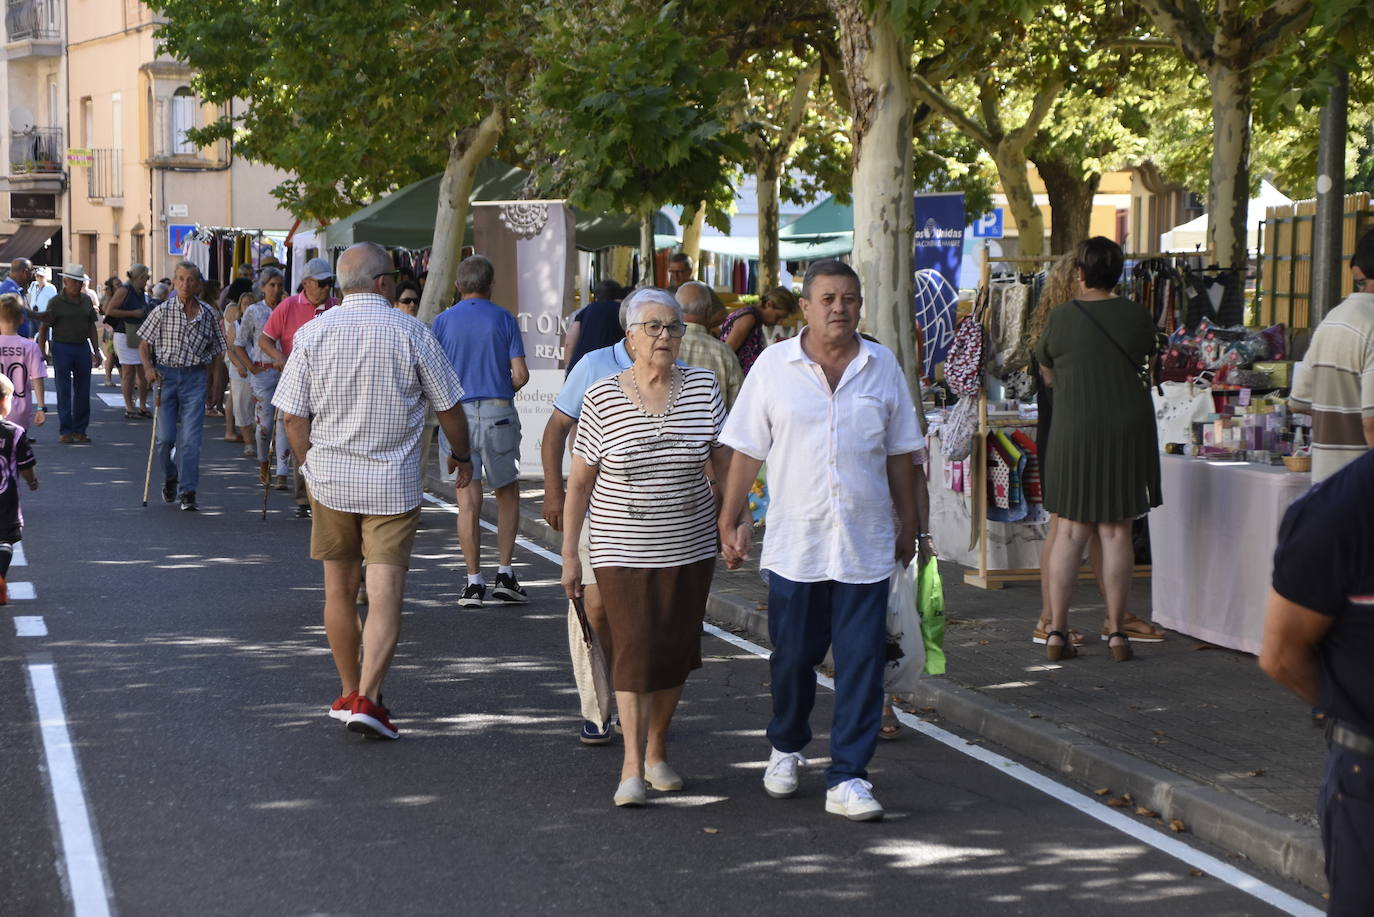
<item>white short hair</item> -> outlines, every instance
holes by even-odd
[[[622,310],[624,317],[623,325],[628,330],[629,326],[637,322],[640,314],[651,305],[662,305],[670,308],[674,311],[676,321],[682,321],[683,315],[681,307],[674,296],[664,289],[653,287],[643,287],[633,291],[622,303]]]

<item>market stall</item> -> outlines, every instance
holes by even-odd
[[[1172,455],[1160,456],[1164,504],[1152,511],[1149,518],[1153,558],[1152,583],[1153,621],[1163,626],[1221,646],[1257,654],[1260,649],[1271,568],[1279,524],[1287,507],[1311,486],[1311,474],[1288,472],[1285,467],[1237,461],[1215,461]]]

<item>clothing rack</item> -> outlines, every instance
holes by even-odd
[[[978,546],[978,568],[965,571],[964,583],[983,589],[1001,589],[1006,583],[1040,582],[1041,568],[990,568],[987,555],[988,527],[987,488],[988,436],[993,428],[1035,428],[1039,422],[1016,419],[989,419],[986,386],[980,385],[978,397],[978,425],[974,436],[969,471],[973,503],[970,547]],[[984,246],[981,250],[979,294],[990,286],[992,263],[1033,266],[1036,270],[1049,268],[1060,258],[1059,254],[1034,257],[992,257]],[[990,340],[992,309],[986,309],[980,318],[986,340]],[[1126,255],[1126,260],[1143,260],[1154,257],[1170,257],[1168,253]],[[1152,568],[1148,565],[1135,565],[1134,577],[1149,576]],[[1093,577],[1090,568],[1085,567],[1079,574],[1080,580]]]

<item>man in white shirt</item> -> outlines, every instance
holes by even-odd
[[[29,308],[34,312],[40,313],[46,310],[50,301],[57,293],[56,287],[49,282],[50,268],[40,267],[34,270],[34,281],[28,287]]]
[[[913,454],[924,447],[911,396],[895,356],[886,347],[861,339],[856,332],[862,301],[858,276],[850,267],[834,260],[812,263],[803,282],[801,306],[808,325],[800,336],[766,348],[750,370],[720,439],[735,451],[719,517],[726,564],[736,567],[749,551],[750,528],[734,525],[763,460],[769,462],[770,507],[760,567],[768,572],[773,714],[767,732],[773,748],[764,778],[765,791],[779,799],[796,793],[803,750],[812,736],[809,720],[816,689],[814,668],[832,647],[835,665],[835,707],[827,772],[826,811],[862,821],[881,819],[884,810],[872,795],[866,767],[875,749],[882,712],[888,580],[897,564],[908,565],[917,551],[916,509],[912,466]]]

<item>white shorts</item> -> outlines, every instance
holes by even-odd
[[[113,339],[115,352],[120,365],[141,365],[142,361],[138,347],[129,347],[127,343],[127,335],[123,332],[114,332]]]

